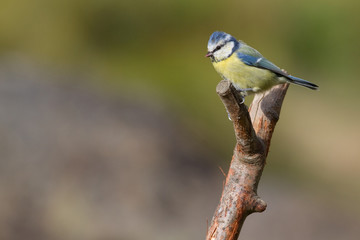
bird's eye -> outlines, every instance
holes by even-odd
[[[217,46],[215,49],[215,51],[219,50],[222,46]]]

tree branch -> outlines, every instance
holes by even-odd
[[[263,212],[266,208],[266,203],[257,196],[257,188],[266,160],[273,131],[279,118],[282,103],[288,88],[288,84],[278,85],[274,87],[267,92],[255,95],[253,102],[248,111],[246,105],[241,103],[241,98],[238,93],[229,81],[222,80],[218,85],[216,90],[233,122],[236,140],[237,141],[227,177],[219,204],[215,212],[206,237],[207,240],[237,240],[242,226],[247,216],[252,213],[257,212]]]

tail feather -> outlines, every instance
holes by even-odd
[[[303,79],[299,78],[289,75],[287,77],[289,81],[289,82],[299,85],[315,90],[318,90],[319,86]]]

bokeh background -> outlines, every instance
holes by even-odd
[[[205,56],[208,37],[215,30],[225,31],[255,47],[269,59],[292,74],[321,85],[317,92],[291,85],[286,97],[279,122],[275,131],[266,167],[259,188],[259,195],[269,204],[266,212],[249,216],[240,235],[241,239],[358,239],[360,235],[360,141],[359,74],[360,2],[356,0],[251,1],[127,0],[1,0],[0,19],[0,239],[8,240],[33,239],[103,240],[166,239],[203,239],[220,195],[224,178],[219,167],[227,171],[235,141],[231,123],[214,89],[220,79]]]

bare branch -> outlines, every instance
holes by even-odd
[[[279,119],[281,109],[283,101],[285,97],[289,84],[285,84],[281,85],[277,85],[270,90],[264,93],[255,95],[255,96],[249,110],[249,113],[251,117],[253,126],[258,137],[258,138],[262,139],[265,144],[266,148],[266,155],[267,155],[269,148],[272,135],[276,124]]]
[[[279,85],[264,93],[256,95],[248,113],[246,106],[240,102],[241,98],[229,81],[221,81],[218,85],[216,89],[233,122],[235,135],[237,141],[220,202],[215,212],[206,237],[207,240],[237,240],[242,226],[247,216],[254,212],[263,212],[266,208],[266,203],[257,196],[257,188],[265,163],[266,158],[270,144],[271,137],[277,121],[278,121],[282,103],[289,84]]]

